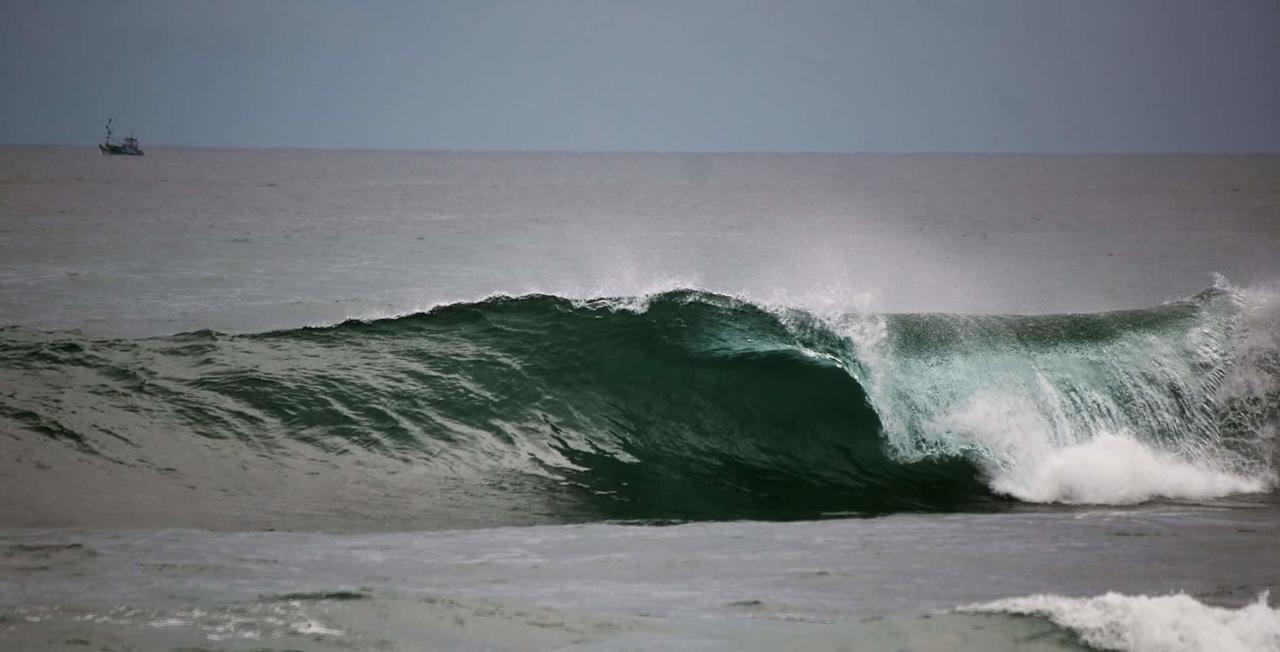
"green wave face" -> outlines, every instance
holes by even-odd
[[[163,338],[105,341],[8,329],[0,335],[0,430],[47,437],[91,454],[112,455],[190,436],[226,441],[244,454],[303,460],[323,472],[323,460],[372,454],[432,475],[499,484],[514,473],[571,495],[573,514],[609,519],[809,518],[829,513],[996,508],[1042,459],[1109,429],[1132,429],[1137,439],[1189,464],[1230,459],[1265,466],[1253,448],[1225,444],[1217,394],[1228,369],[1238,312],[1227,293],[1217,291],[1152,310],[1089,316],[995,317],[924,315],[816,317],[802,311],[766,309],[734,298],[695,291],[675,291],[641,299],[580,301],[537,295],[454,304],[402,318],[239,336],[202,332]],[[1005,428],[994,440],[981,424],[1002,416],[1056,423],[1044,433]],[[986,401],[993,413],[963,418]]]
[[[482,470],[494,466],[550,474],[577,487],[593,511],[612,519],[804,518],[832,511],[886,512],[907,509],[950,509],[986,498],[975,466],[959,458],[898,464],[886,454],[877,417],[856,380],[841,366],[850,351],[848,341],[816,325],[799,333],[774,314],[727,297],[696,292],[674,292],[651,298],[642,308],[607,300],[581,303],[550,296],[531,296],[449,306],[422,315],[366,324],[351,322],[333,328],[285,332],[256,337],[254,341],[338,350],[350,369],[374,367],[361,394],[395,398],[385,411],[406,428],[396,441],[427,455],[448,458],[450,465]],[[277,410],[267,400],[254,407],[261,411]]]

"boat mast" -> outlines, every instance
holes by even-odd
[[[109,118],[106,127],[106,137],[105,141],[109,146],[111,143],[111,139],[112,135],[111,124],[112,120],[113,119]]]

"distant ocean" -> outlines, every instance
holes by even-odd
[[[0,161],[0,649],[443,649],[1280,650],[1280,612],[1267,592],[1280,587],[1280,157],[481,153],[148,148],[146,157],[104,157],[89,148],[4,148]]]

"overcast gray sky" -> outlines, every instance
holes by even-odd
[[[685,151],[1280,152],[1280,0],[1175,0],[735,1],[707,0],[620,2],[582,0],[421,2],[129,1],[0,0],[0,143],[93,144],[108,116],[150,145]]]

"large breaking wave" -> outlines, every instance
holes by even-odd
[[[0,431],[21,439],[46,437],[91,455],[108,455],[127,469],[153,438],[202,437],[236,442],[247,455],[377,455],[443,476],[534,476],[579,493],[610,518],[796,518],[835,512],[984,509],[1008,502],[1131,503],[1162,497],[1194,499],[1268,490],[1273,483],[1280,368],[1272,304],[1221,284],[1194,297],[1148,309],[1081,315],[1017,316],[818,314],[694,290],[677,290],[644,297],[579,300],[536,294],[446,305],[411,316],[249,335],[198,332],[163,338],[103,340],[9,328],[0,333]]]

